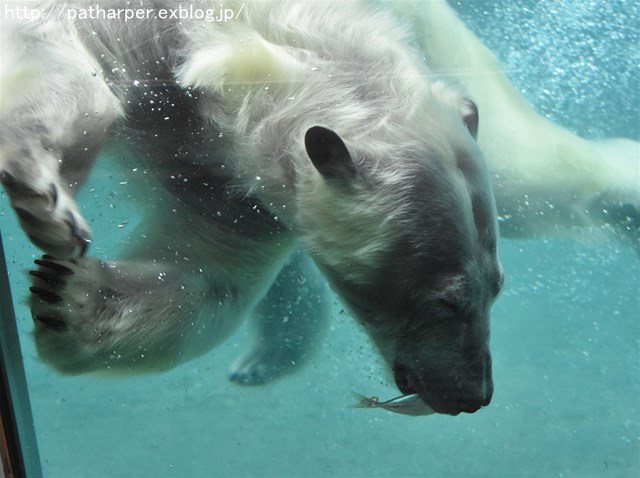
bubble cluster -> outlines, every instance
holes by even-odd
[[[640,4],[634,0],[498,0],[488,1],[467,0],[451,2],[464,20],[498,56],[510,78],[527,99],[540,113],[587,138],[622,137],[640,138],[640,31]]]

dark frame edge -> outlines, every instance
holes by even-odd
[[[0,440],[1,456],[4,463],[5,478],[42,478],[42,471],[33,419],[17,329],[2,237],[0,232],[0,432],[2,436]]]

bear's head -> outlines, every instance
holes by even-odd
[[[501,289],[503,276],[496,252],[497,224],[493,195],[486,167],[475,141],[478,119],[476,106],[466,99],[461,112],[444,128],[438,128],[438,137],[426,141],[416,137],[404,147],[384,148],[385,138],[372,137],[371,144],[344,140],[335,131],[319,126],[310,127],[305,133],[305,149],[317,173],[299,207],[299,220],[312,256],[346,306],[370,335],[394,373],[396,384],[403,394],[417,393],[435,412],[450,414],[475,411],[489,403],[493,390],[489,344],[489,309]]]

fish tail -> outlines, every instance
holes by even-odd
[[[356,392],[352,391],[353,395],[358,401],[350,406],[353,408],[373,408],[377,406],[376,401],[371,398],[367,397]]]

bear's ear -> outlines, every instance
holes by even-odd
[[[356,176],[356,168],[353,160],[345,144],[338,134],[327,128],[320,126],[313,126],[306,131],[305,138],[305,145],[307,153],[313,164],[318,171],[324,178],[331,179],[349,179]]]
[[[462,117],[463,121],[473,138],[477,139],[478,130],[479,124],[479,114],[477,106],[475,102],[469,98],[464,98],[461,110]]]

